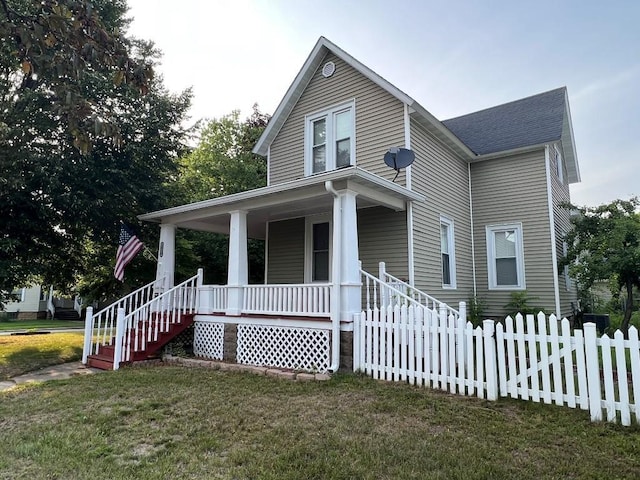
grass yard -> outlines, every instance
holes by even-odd
[[[451,479],[640,478],[640,428],[590,423],[587,412],[518,401],[487,402],[399,384],[377,382],[360,376],[340,375],[327,382],[296,382],[248,374],[165,366],[149,368],[132,368],[0,392],[0,478],[5,479],[184,479]]]
[[[40,369],[48,366],[81,359],[83,344],[83,332],[74,333],[59,333],[28,335],[6,335],[0,336],[0,381],[31,371]]]
[[[80,328],[84,328],[84,321],[52,320],[46,320],[9,320],[0,322],[0,331],[40,330],[59,329]]]

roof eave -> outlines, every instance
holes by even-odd
[[[160,223],[167,218],[198,210],[214,207],[229,206],[231,209],[235,205],[268,195],[275,194],[295,189],[301,189],[315,185],[321,184],[326,181],[349,180],[361,181],[381,187],[408,201],[424,202],[427,198],[421,194],[403,187],[357,167],[350,167],[291,181],[234,194],[170,208],[139,215],[138,220]]]
[[[563,151],[562,153],[565,160],[565,165],[567,169],[567,179],[570,184],[581,182],[581,178],[574,137],[568,95],[568,94],[565,88],[565,111],[563,121],[561,142]]]

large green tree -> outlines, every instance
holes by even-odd
[[[112,267],[120,219],[133,223],[138,213],[168,206],[170,196],[164,184],[176,174],[176,159],[184,153],[185,131],[182,126],[192,98],[189,91],[174,96],[163,88],[161,79],[152,77],[153,67],[160,57],[151,44],[126,37],[126,2],[121,0],[0,0],[0,205],[2,220],[0,235],[0,303],[5,292],[32,279],[63,287],[72,284],[81,276]]]
[[[640,202],[637,197],[629,200],[618,200],[596,207],[584,207],[568,206],[578,213],[572,217],[573,229],[567,234],[568,252],[562,263],[570,265],[570,271],[582,289],[588,289],[597,281],[612,281],[618,292],[624,292],[626,297],[625,308],[621,329],[626,334],[634,308],[634,288],[640,287]]]
[[[254,105],[252,114],[242,122],[237,111],[218,119],[207,122],[202,129],[199,142],[196,148],[180,160],[178,179],[174,186],[175,197],[183,203],[193,202],[240,192],[261,187],[266,185],[266,162],[264,158],[252,153],[252,149],[269,121],[269,115],[261,113],[257,105]],[[177,249],[178,265],[204,266],[206,282],[217,283],[226,283],[227,271],[228,237],[221,235],[184,230],[179,232],[179,244]],[[250,239],[249,244],[250,281],[259,282],[263,280],[264,272],[264,242]]]

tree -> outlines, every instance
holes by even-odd
[[[570,265],[570,273],[577,281],[581,288],[588,289],[597,281],[612,280],[616,286],[617,292],[624,291],[626,295],[625,309],[621,329],[626,334],[633,311],[633,295],[634,287],[640,287],[640,202],[637,197],[629,200],[618,200],[596,207],[577,207],[569,204],[568,207],[577,210],[578,214],[572,217],[573,228],[566,236],[568,247],[568,253],[562,261],[563,265]]]
[[[174,188],[176,193],[174,197],[184,203],[199,201],[266,186],[266,162],[264,158],[252,153],[252,149],[269,121],[269,116],[260,112],[258,106],[254,104],[252,116],[241,122],[237,111],[218,119],[211,120],[203,127],[198,146],[191,152],[180,160],[179,173]],[[225,236],[186,230],[179,232],[179,237],[184,243],[176,251],[178,265],[206,266],[205,271],[206,281],[213,283],[225,283],[227,278],[227,268],[228,240]],[[261,282],[264,276],[264,242],[257,240],[248,240],[250,270],[249,277],[251,282]]]
[[[5,293],[33,279],[60,287],[72,285],[82,276],[112,268],[117,240],[119,220],[134,222],[136,214],[166,207],[171,201],[165,183],[177,174],[176,159],[184,153],[186,132],[182,125],[192,97],[189,91],[174,96],[164,89],[161,78],[154,78],[151,73],[159,55],[150,43],[126,38],[126,3],[122,1],[38,0],[0,0],[0,197],[2,224],[0,232],[0,304]],[[147,272],[137,276],[135,269],[127,269],[127,278],[148,277]],[[123,287],[110,280],[111,291]],[[149,264],[140,271],[154,269]]]
[[[3,96],[2,103],[9,116],[24,107],[25,101],[33,100],[33,94],[38,94],[48,101],[48,110],[60,118],[80,150],[88,151],[95,136],[105,136],[120,143],[117,114],[107,102],[96,101],[91,92],[86,90],[86,79],[108,77],[114,85],[128,84],[143,94],[147,92],[153,75],[151,64],[131,55],[131,41],[120,33],[125,29],[128,21],[124,16],[127,7],[125,0],[0,0],[0,47],[2,54],[1,79]]]

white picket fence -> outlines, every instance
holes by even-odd
[[[640,343],[636,327],[630,327],[628,341],[618,330],[613,338],[597,336],[595,324],[584,324],[584,330],[571,331],[568,319],[558,321],[555,316],[533,315],[509,317],[503,323],[486,320],[476,328],[462,318],[456,318],[444,309],[437,310],[414,306],[396,306],[383,309],[367,310],[354,317],[354,369],[363,371],[374,378],[416,384],[469,396],[473,395],[491,400],[506,396],[588,410],[593,421],[601,421],[605,411],[607,421],[630,425],[632,413],[640,424]]]

